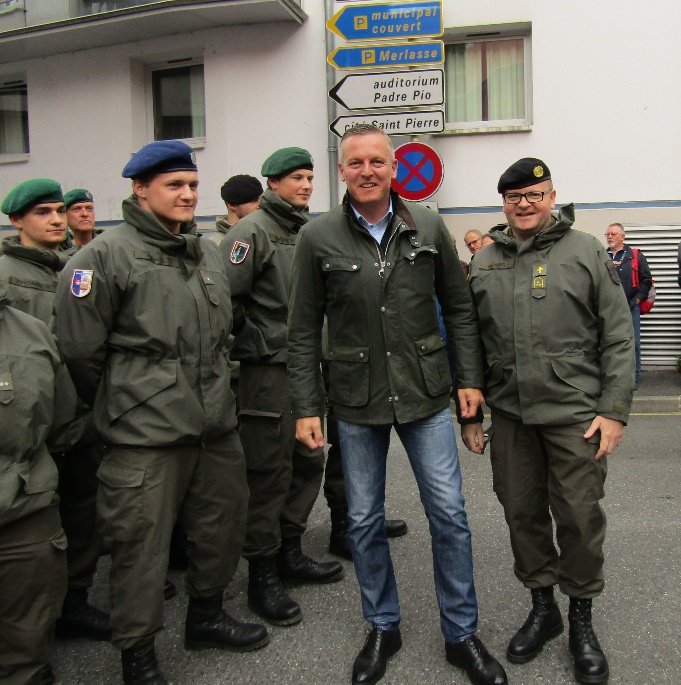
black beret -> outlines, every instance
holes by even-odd
[[[64,202],[67,209],[74,204],[78,203],[93,202],[93,195],[87,189],[74,189],[64,194]]]
[[[264,191],[261,182],[253,176],[243,174],[239,174],[228,179],[223,185],[220,192],[223,200],[226,203],[238,205],[254,201],[262,195]]]
[[[197,171],[195,153],[189,145],[177,140],[165,140],[153,142],[145,146],[136,153],[126,165],[122,173],[123,178],[135,179],[154,174],[158,174],[176,171]]]
[[[309,152],[303,148],[295,147],[290,147],[277,150],[264,161],[261,171],[263,177],[269,178],[277,176],[282,176],[297,169],[302,169],[313,170],[313,160]]]
[[[9,192],[3,201],[0,207],[0,211],[5,214],[10,215],[18,213],[39,203],[46,203],[63,202],[62,188],[58,182],[51,179],[41,178],[26,181],[18,185]]]
[[[551,179],[550,170],[542,160],[535,158],[522,158],[513,164],[501,175],[498,185],[498,192],[502,194],[508,191],[528,187]]]

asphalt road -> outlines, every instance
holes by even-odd
[[[644,401],[637,403],[621,449],[609,460],[604,506],[609,519],[606,547],[606,590],[594,604],[595,628],[610,661],[611,685],[678,685],[681,674],[681,411],[651,411]],[[157,651],[162,669],[173,685],[291,685],[296,684],[341,685],[350,683],[352,661],[363,643],[365,629],[353,565],[345,563],[346,579],[328,586],[297,588],[291,592],[303,607],[304,621],[290,628],[270,627],[272,643],[258,652],[239,654],[214,650],[190,652],[183,649],[183,623],[186,606],[181,573],[170,573],[181,592],[166,604],[166,629],[157,639]],[[476,584],[480,609],[480,637],[505,666],[511,683],[518,685],[560,685],[574,683],[566,633],[550,643],[537,659],[525,665],[510,665],[504,657],[507,641],[524,620],[529,608],[529,595],[512,574],[512,559],[502,510],[491,489],[491,472],[488,460],[469,454],[459,443],[469,519],[473,537]],[[390,543],[401,595],[403,647],[389,665],[384,685],[436,685],[469,683],[464,674],[446,663],[434,591],[427,525],[405,453],[396,437],[390,450],[387,515],[407,519],[411,533]],[[111,685],[121,683],[119,653],[109,645],[79,640],[57,643],[52,662],[61,684]],[[308,553],[327,560],[328,512],[321,496],[311,516],[303,547]],[[231,589],[234,598],[225,605],[237,618],[255,620],[246,607],[246,565],[241,563]],[[107,586],[108,564],[106,557],[101,562],[91,600],[103,609],[108,605]],[[559,596],[560,606],[567,611],[567,598]]]

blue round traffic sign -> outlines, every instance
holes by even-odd
[[[418,142],[410,142],[399,147],[394,151],[398,164],[396,177],[392,182],[393,189],[404,199],[411,201],[417,201],[424,200],[432,196],[439,188],[443,180],[444,170],[442,159],[432,147]]]

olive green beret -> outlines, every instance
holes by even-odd
[[[67,209],[74,204],[78,203],[93,202],[93,195],[87,189],[74,189],[64,194],[64,202]]]
[[[303,148],[295,147],[289,147],[280,149],[273,153],[263,164],[261,171],[262,176],[268,178],[285,175],[290,172],[297,169],[304,169],[313,170],[313,160],[309,152]]]
[[[10,191],[3,201],[0,207],[0,211],[7,215],[15,214],[23,211],[38,203],[46,203],[63,202],[62,188],[58,182],[51,179],[40,178],[26,181],[18,185]]]
[[[531,186],[551,179],[551,174],[549,169],[542,160],[535,158],[522,158],[509,167],[500,177],[498,185],[498,192],[502,194],[510,190],[514,190]]]

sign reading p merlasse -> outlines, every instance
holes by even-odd
[[[345,6],[327,22],[327,28],[347,41],[388,40],[399,38],[419,38],[440,36],[443,32],[442,9],[441,0],[421,0],[413,2],[388,2],[361,4]]]
[[[336,48],[327,58],[328,62],[337,69],[342,70],[370,69],[375,68],[409,66],[426,66],[442,64],[444,60],[444,45],[442,41],[422,41],[424,42],[396,43],[388,43],[373,45],[351,46],[344,46]]]
[[[420,133],[427,133],[442,132],[444,128],[444,110],[414,110],[407,112],[383,113],[352,116],[340,116],[333,121],[329,128],[336,135],[341,137],[348,128],[362,124],[373,124],[389,135],[410,135]]]
[[[347,109],[371,109],[416,106],[440,105],[444,103],[444,73],[442,69],[421,69],[408,71],[374,72],[347,75],[329,91],[329,97]]]

